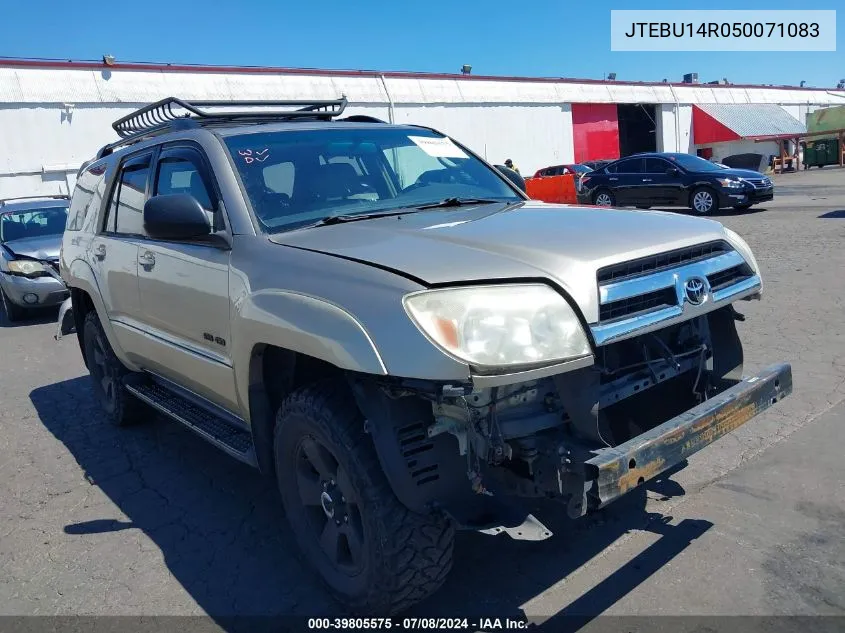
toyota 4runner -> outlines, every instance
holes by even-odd
[[[521,508],[520,497],[560,499],[574,519],[605,506],[733,430],[792,392],[791,367],[784,363],[745,377],[734,302],[761,298],[760,267],[744,239],[715,221],[673,214],[544,204],[529,200],[516,186],[466,147],[433,129],[342,115],[347,100],[315,102],[193,102],[168,98],[113,123],[120,137],[81,169],[71,203],[59,266],[72,294],[60,311],[57,338],[74,331],[107,419],[120,426],[163,413],[238,459],[275,478],[295,541],[328,586],[350,609],[383,614],[399,612],[436,591],[450,570],[456,528],[541,540],[552,534],[540,521]]]

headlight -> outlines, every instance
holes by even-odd
[[[740,237],[737,233],[727,227],[723,227],[725,233],[730,243],[743,257],[751,266],[756,274],[760,276],[760,269],[751,249],[744,239]]]
[[[718,179],[718,181],[723,187],[730,188],[742,188],[743,186],[742,181],[732,179],[724,178],[722,179]]]
[[[520,284],[513,285],[464,287],[427,291],[408,295],[402,300],[407,312],[416,325],[438,346],[448,353],[471,365],[492,368],[551,362],[584,356],[591,353],[590,345],[578,319],[566,300],[550,287],[540,284]]]
[[[44,265],[37,261],[29,260],[12,260],[8,262],[9,271],[10,272],[28,276],[47,271],[44,266]]]

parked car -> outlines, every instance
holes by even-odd
[[[614,501],[743,424],[791,392],[791,367],[780,363],[744,379],[735,302],[760,298],[763,283],[752,251],[740,236],[716,222],[700,218],[534,203],[498,171],[460,143],[430,128],[341,118],[347,101],[278,102],[262,113],[244,111],[256,103],[194,104],[170,98],[143,108],[112,125],[123,139],[103,148],[79,176],[71,205],[85,212],[65,232],[60,266],[73,294],[63,306],[56,337],[75,331],[105,418],[118,426],[145,420],[151,406],[276,481],[294,539],[328,587],[352,611],[383,615],[400,612],[439,589],[451,568],[456,528],[542,541],[552,532],[526,509],[519,497],[556,498],[574,519]]]
[[[577,164],[567,164],[547,167],[536,171],[533,177],[535,178],[555,176],[573,174],[571,175],[579,176],[580,174],[587,173],[593,169],[585,165]]]
[[[70,294],[58,272],[59,250],[67,218],[69,196],[41,196],[0,200],[0,302],[9,321],[22,320],[32,308],[60,305]]]
[[[702,215],[714,213],[721,208],[747,209],[753,205],[774,199],[773,184],[770,178],[752,170],[730,169],[693,155],[681,153],[643,153],[624,158],[581,178],[578,190],[578,202],[603,206],[636,206],[640,208],[655,206],[685,206]]]

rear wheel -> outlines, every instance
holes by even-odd
[[[124,388],[123,379],[130,373],[115,355],[104,332],[96,312],[92,310],[85,315],[83,335],[86,360],[91,378],[94,391],[108,420],[116,426],[123,426],[138,422],[151,412]]]
[[[701,187],[693,191],[690,201],[690,206],[694,212],[700,215],[708,215],[718,211],[719,205],[718,198],[714,191],[706,187]]]
[[[435,592],[443,583],[451,568],[454,534],[454,524],[441,514],[417,514],[404,507],[395,496],[382,470],[371,438],[363,432],[364,421],[345,383],[332,381],[299,389],[284,400],[277,415],[274,447],[278,484],[288,520],[301,550],[339,601],[357,612],[392,614],[404,610]]]
[[[2,289],[0,289],[0,303],[2,303],[3,309],[9,322],[16,322],[21,320],[26,316],[28,311],[24,308],[14,303],[10,300]]]
[[[612,192],[606,189],[602,189],[597,192],[594,196],[594,204],[597,206],[615,206],[615,198]]]

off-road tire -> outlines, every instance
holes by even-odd
[[[25,308],[19,306],[11,301],[0,288],[0,303],[2,303],[3,310],[9,322],[17,322],[25,318],[28,312]]]
[[[382,469],[371,438],[364,431],[364,422],[348,386],[344,381],[330,380],[301,388],[284,399],[277,413],[274,442],[277,480],[288,521],[302,553],[338,601],[356,613],[396,614],[425,599],[441,587],[451,569],[455,528],[452,521],[439,513],[418,514],[403,506],[393,492]],[[296,480],[303,442],[319,442],[345,471],[347,480],[357,496],[357,513],[363,542],[361,571],[352,580],[331,561],[318,542],[318,530],[311,521],[314,516],[301,500],[300,487]]]
[[[131,373],[115,355],[104,332],[96,311],[92,310],[86,314],[83,329],[83,336],[86,359],[92,381],[92,387],[108,421],[115,426],[126,426],[140,422],[149,417],[152,411],[125,389],[123,379]]]

